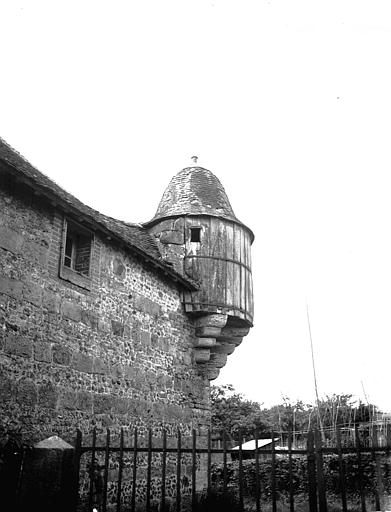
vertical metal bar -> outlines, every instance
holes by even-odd
[[[211,491],[211,431],[209,428],[208,433],[208,438],[207,457],[207,493],[209,494]]]
[[[226,494],[227,490],[228,477],[227,472],[227,435],[225,429],[223,432],[223,493]]]
[[[177,436],[177,462],[176,495],[176,512],[180,512],[181,508],[181,432],[179,428],[178,427]]]
[[[307,439],[307,456],[308,478],[309,507],[309,512],[317,512],[317,491],[316,480],[315,463],[314,440],[314,436],[313,431],[309,431]]]
[[[123,464],[123,453],[124,435],[123,428],[121,428],[120,435],[120,442],[119,463],[118,477],[117,498],[117,509],[116,507],[117,512],[120,512],[121,506],[121,496],[122,486]]]
[[[74,510],[78,509],[77,508],[79,497],[79,485],[80,463],[82,443],[82,433],[78,428],[77,432],[75,444],[74,461],[74,490],[75,488],[73,502]]]
[[[90,478],[89,487],[88,510],[92,510],[93,506],[93,502],[94,482],[95,464],[95,460],[96,436],[96,427],[93,429],[92,438],[91,457],[89,477]]]
[[[105,454],[104,473],[103,498],[102,496],[102,512],[106,512],[107,508],[107,498],[108,476],[109,461],[110,437],[110,431],[111,430],[107,429],[106,440]]]
[[[131,508],[131,512],[135,512],[136,492],[137,469],[137,456],[138,432],[136,427],[134,431],[133,450],[133,457],[132,478],[132,489]]]
[[[272,431],[271,435],[272,441],[271,446],[272,444],[271,465],[271,482],[272,504],[272,511],[275,512],[277,511],[277,506],[276,485],[276,457],[275,448],[274,431]]]
[[[293,434],[290,430],[288,433],[288,460],[289,482],[289,494],[290,512],[294,512],[294,495],[293,480],[292,447]]]
[[[239,436],[238,434],[239,440],[239,508],[241,512],[244,508],[243,503],[244,505],[243,494],[243,452],[242,447],[243,439],[241,429],[239,429]]]
[[[376,483],[374,491],[375,502],[376,510],[379,511],[382,509],[381,502],[381,497],[383,497],[383,484],[381,470],[379,455],[376,451],[378,444],[377,431],[375,426],[373,425],[371,430],[372,438],[372,458],[375,463],[376,473]]]
[[[167,434],[166,430],[163,430],[163,435],[162,456],[162,473],[161,494],[161,512],[165,512],[166,504],[165,504],[166,482],[166,467],[167,451],[166,453],[167,445]]]
[[[256,512],[260,512],[260,484],[259,465],[259,458],[258,441],[259,435],[258,428],[255,433],[255,459],[256,481]]]
[[[362,512],[366,512],[365,493],[364,494],[363,479],[363,473],[361,455],[361,448],[359,436],[359,432],[357,426],[355,426],[355,440],[357,457],[358,469],[358,479],[360,496],[361,504],[361,508]]]
[[[315,429],[315,454],[316,462],[317,480],[318,492],[319,508],[319,512],[327,512],[327,504],[325,484],[324,477],[324,470],[323,459],[322,444],[321,435],[318,429]]]
[[[148,440],[147,463],[147,468],[146,491],[146,512],[150,512],[151,508],[151,476],[152,454],[152,430],[150,427],[148,434]]]
[[[196,433],[195,429],[193,429],[192,434],[192,504],[193,510],[195,510],[196,504],[196,467],[197,463],[196,444]]]
[[[337,448],[338,452],[339,470],[339,480],[341,487],[342,512],[347,512],[346,488],[346,479],[344,463],[342,453],[341,432],[338,426],[336,431],[337,437]]]

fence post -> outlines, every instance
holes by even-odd
[[[25,462],[23,480],[20,491],[20,503],[21,510],[38,510],[42,512],[72,512],[76,510],[78,491],[78,479],[76,473],[78,466],[76,459],[79,455],[73,446],[67,443],[57,436],[53,436],[36,444],[33,450],[26,455]],[[81,445],[81,436],[78,437]]]
[[[360,495],[361,504],[361,508],[362,512],[366,512],[366,506],[364,489],[363,482],[363,477],[362,479],[363,474],[361,456],[361,446],[359,437],[359,433],[357,425],[355,427],[355,439],[356,449],[358,468],[358,479]]]
[[[315,429],[315,450],[316,462],[317,480],[317,484],[319,504],[319,512],[327,512],[327,503],[325,486],[324,475],[323,457],[322,448],[322,442],[320,433],[318,429]]]
[[[309,504],[309,508],[310,512],[317,512],[317,492],[316,477],[315,462],[314,439],[314,435],[313,431],[309,431],[307,439],[307,456],[308,478]]]

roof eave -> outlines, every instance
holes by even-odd
[[[27,176],[11,163],[3,159],[0,159],[10,171],[16,180],[27,185],[44,197],[55,207],[60,207],[65,213],[74,215],[79,222],[86,223],[90,226],[100,231],[105,235],[116,241],[141,257],[153,266],[161,271],[175,282],[179,283],[187,289],[192,290],[197,290],[198,286],[190,280],[188,280],[162,262],[160,262],[143,251],[117,235],[106,227],[101,223],[95,220],[92,216],[80,211],[74,206],[68,203],[63,199],[55,194],[50,190],[36,182],[31,178]]]

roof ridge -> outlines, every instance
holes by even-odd
[[[21,175],[24,181],[31,186],[37,188],[48,200],[56,203],[65,211],[85,217],[85,221],[93,225],[104,233],[112,234],[129,248],[139,255],[145,260],[169,274],[174,281],[179,281],[185,286],[194,288],[194,282],[171,268],[163,258],[154,238],[144,226],[140,224],[126,222],[104,214],[88,206],[35,167],[23,156],[2,138],[0,136],[0,158],[17,177]]]

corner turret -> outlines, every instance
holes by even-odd
[[[254,237],[253,232],[236,218],[223,186],[213,173],[202,167],[195,166],[186,168],[173,177],[163,195],[156,213],[152,220],[145,225],[156,238],[163,258],[171,263],[177,271],[197,282],[200,286],[197,291],[185,292],[183,299],[185,310],[194,320],[196,329],[195,360],[200,364],[200,368],[211,380],[217,377],[220,369],[226,363],[227,355],[232,353],[253,324],[253,297],[251,263],[251,247]]]

